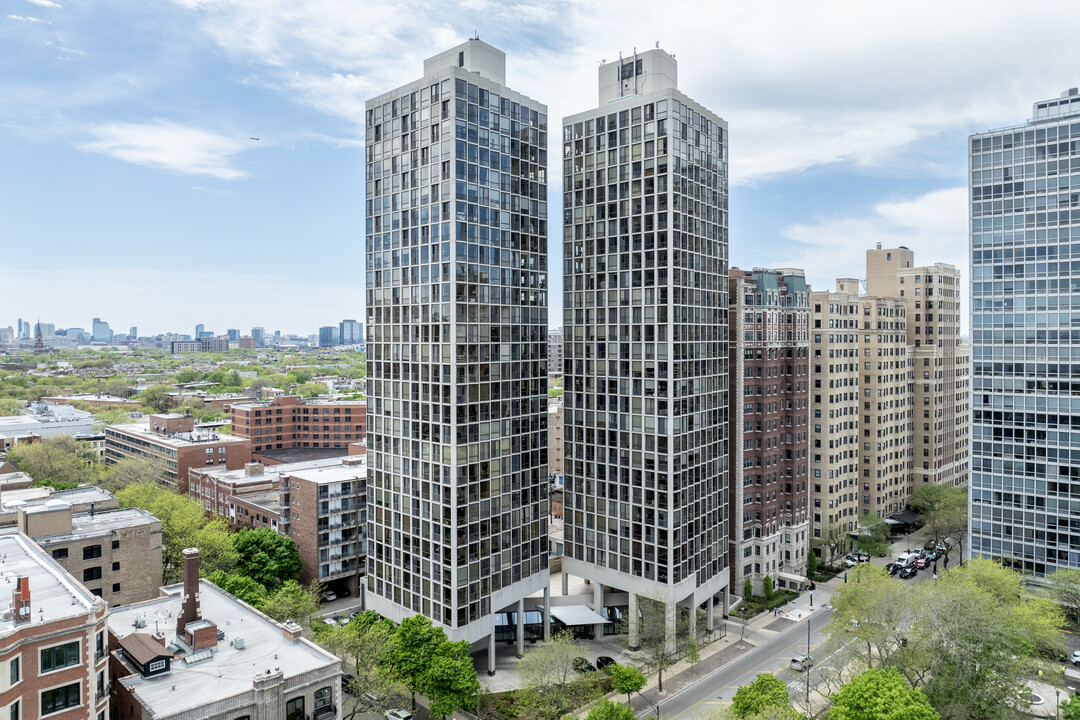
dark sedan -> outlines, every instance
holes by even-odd
[[[898,574],[901,579],[909,579],[913,577],[917,574],[918,570],[916,566],[913,564],[904,567],[900,570]]]

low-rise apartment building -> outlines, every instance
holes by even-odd
[[[193,416],[170,413],[150,416],[147,422],[106,426],[106,463],[113,464],[126,457],[142,457],[160,461],[163,467],[162,481],[185,493],[189,467],[222,467],[229,469],[240,469],[251,460],[251,442],[246,438],[209,431],[195,431]]]
[[[342,456],[348,453],[348,445],[366,437],[366,402],[361,400],[308,399],[290,395],[277,397],[267,402],[236,403],[231,408],[234,435],[250,439],[254,453],[296,448],[340,448]]]
[[[0,533],[0,553],[3,557],[3,572],[8,581],[3,592],[8,593],[8,609],[0,614],[0,706],[11,720],[33,720],[44,717],[57,720],[106,720],[110,715],[106,645],[108,607],[104,600],[91,594],[58,563],[30,539],[16,532]]]
[[[108,625],[113,720],[342,720],[341,660],[302,637],[300,625],[290,622],[282,625],[198,576],[198,550],[184,550],[184,583],[164,588],[165,596],[145,602],[113,609]]]

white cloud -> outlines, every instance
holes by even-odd
[[[191,175],[206,175],[225,180],[244,178],[245,173],[231,165],[231,158],[249,144],[247,138],[229,137],[163,120],[149,124],[121,123],[103,125],[90,129],[97,139],[81,144],[82,149],[107,155],[124,161]]]
[[[877,204],[870,213],[858,216],[828,218],[813,223],[789,225],[781,233],[794,242],[786,256],[776,261],[777,265],[804,268],[809,281],[815,289],[833,289],[837,277],[866,278],[865,252],[879,243],[884,247],[904,246],[914,251],[916,265],[939,262],[951,264],[960,269],[962,294],[962,325],[967,326],[968,226],[967,188],[960,187],[934,191],[911,199],[887,201]]]
[[[1006,12],[1006,5],[969,0],[945,3],[922,0],[892,5],[851,0],[779,0],[767,6],[727,0],[710,3],[670,0],[660,13],[654,0],[628,0],[581,3],[568,0],[462,0],[433,3],[417,0],[378,4],[320,0],[174,0],[195,13],[205,33],[230,55],[249,64],[262,82],[319,111],[361,125],[363,100],[419,76],[423,58],[478,33],[508,53],[508,85],[548,104],[554,119],[595,106],[596,61],[651,47],[658,40],[679,59],[683,90],[731,122],[732,183],[750,183],[779,174],[835,163],[875,167],[903,166],[937,174],[960,174],[961,159],[947,166],[903,149],[944,131],[1012,123],[1035,98],[1054,95],[1073,81],[1080,54],[1072,29],[1080,22],[1080,3],[1033,4],[1022,13]],[[984,47],[1009,48],[1009,61],[987,73]]]
[[[51,0],[28,0],[28,2],[37,6],[48,8],[59,9],[63,6]]]
[[[47,22],[39,18],[31,16],[26,16],[11,14],[7,15],[7,17],[13,20],[31,23],[40,23]]]

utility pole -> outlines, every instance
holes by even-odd
[[[812,659],[806,669],[806,705],[808,716],[811,712],[810,703],[810,674],[813,664]],[[808,659],[810,658],[811,632],[811,622],[809,618],[807,621],[807,650],[806,655]]]

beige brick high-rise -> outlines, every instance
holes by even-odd
[[[927,482],[960,486],[967,484],[969,469],[968,417],[969,403],[969,349],[960,342],[960,272],[955,266],[942,263],[914,267],[914,252],[904,247],[883,249],[879,243],[876,248],[867,251],[867,293],[871,295],[896,297],[906,301],[908,313],[907,343],[912,346],[914,363],[912,444],[913,450],[912,481],[915,486]]]

